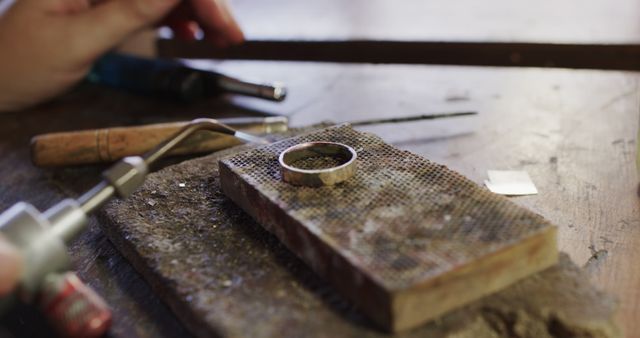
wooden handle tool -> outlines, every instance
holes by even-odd
[[[33,163],[38,166],[59,166],[111,162],[127,156],[143,154],[178,131],[189,122],[174,122],[128,127],[120,127],[46,134],[36,136],[31,139],[31,151]],[[178,155],[202,153],[216,151],[243,143],[233,136],[204,131],[200,131],[187,139],[169,154]],[[240,130],[257,134],[267,134],[286,131],[288,127],[288,119],[284,117],[267,117],[265,118],[240,118],[220,119],[219,121]]]

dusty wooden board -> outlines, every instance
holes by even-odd
[[[121,252],[147,280],[157,294],[192,332],[201,337],[388,337],[376,328],[357,310],[271,236],[224,196],[220,190],[217,165],[220,156],[247,149],[237,148],[227,152],[185,162],[162,170],[151,175],[143,187],[127,201],[116,201],[107,206],[101,216],[103,230]],[[595,337],[618,337],[622,335],[613,320],[616,304],[612,299],[589,285],[587,276],[564,255],[558,265],[523,280],[502,291],[449,314],[423,327],[397,336],[402,337],[514,337],[549,337],[587,335]]]
[[[540,216],[516,205],[504,197],[492,193],[446,167],[409,152],[392,147],[373,134],[356,131],[347,124],[310,132],[220,160],[220,179],[223,192],[303,260],[318,274],[331,282],[335,287],[382,327],[393,332],[412,328],[554,264],[557,259],[556,228]],[[292,146],[312,141],[329,141],[349,145],[358,152],[356,176],[339,184],[317,188],[294,186],[283,181],[278,160],[279,153]]]

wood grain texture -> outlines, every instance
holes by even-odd
[[[31,151],[33,163],[38,166],[57,166],[113,162],[124,157],[144,154],[183,128],[189,122],[175,122],[171,123],[154,124],[136,127],[120,127],[68,132],[54,133],[34,136],[31,141]],[[170,155],[199,154],[216,151],[243,143],[233,136],[208,132],[198,132],[171,151]]]
[[[170,137],[188,124],[188,121],[150,124],[135,126],[91,129],[65,132],[48,133],[34,136],[31,140],[31,154],[32,162],[38,166],[65,166],[83,164],[108,163],[115,161],[127,156],[142,155]],[[219,133],[204,131],[199,131],[176,146],[167,156],[201,154],[225,149],[242,143],[237,138]],[[257,135],[268,134],[288,129],[288,119],[284,117],[241,117],[239,118],[222,118],[217,121],[237,130]]]

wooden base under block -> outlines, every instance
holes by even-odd
[[[390,146],[374,135],[358,132],[347,125],[343,125],[284,140],[271,145],[231,156],[220,161],[220,179],[223,192],[265,228],[274,234],[291,250],[381,326],[390,331],[409,329],[483,296],[501,289],[526,276],[550,266],[557,261],[556,228],[540,216],[482,188],[459,174],[414,154]],[[309,141],[329,141],[347,144],[358,152],[358,171],[354,177],[335,186],[318,188],[298,187],[284,183],[281,179],[277,158],[281,151],[293,145]]]

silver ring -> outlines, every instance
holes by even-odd
[[[279,157],[283,181],[294,185],[315,187],[332,185],[347,180],[355,174],[357,153],[353,148],[343,144],[331,142],[308,142],[293,146],[283,151]],[[325,158],[330,157],[338,161],[338,165],[328,168],[311,169],[294,167],[294,165],[297,161],[313,158]]]

